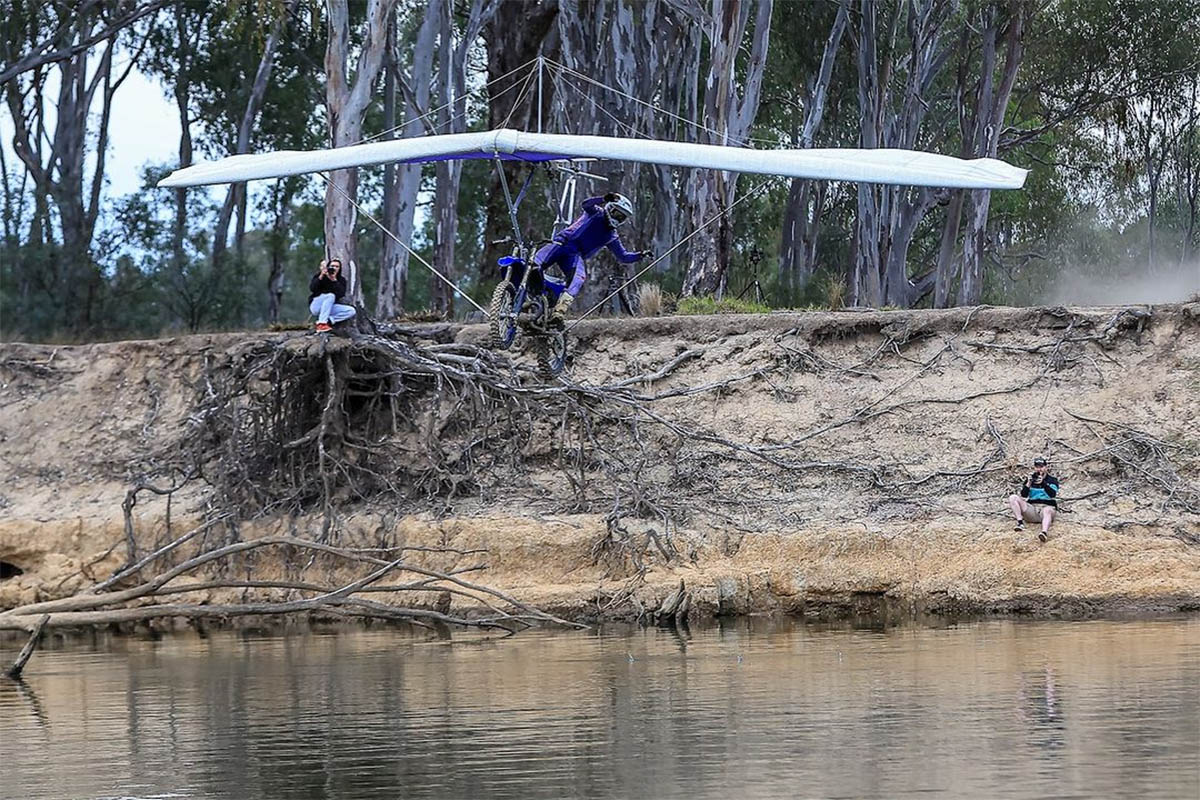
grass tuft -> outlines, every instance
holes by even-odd
[[[664,295],[660,285],[656,284],[645,283],[638,286],[638,312],[640,316],[649,317],[660,315],[664,309]]]
[[[769,313],[771,309],[767,305],[748,300],[729,298],[718,300],[710,296],[691,296],[678,299],[677,314],[686,315]]]

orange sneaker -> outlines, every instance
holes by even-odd
[[[328,332],[332,330],[331,324],[318,322],[315,327],[316,332]]]

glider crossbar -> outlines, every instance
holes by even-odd
[[[477,309],[484,314],[485,319],[489,318],[488,311],[480,305],[458,286],[385,226],[366,210],[348,193],[334,182],[323,172],[315,173],[332,187],[356,208],[358,212],[375,224],[382,232],[397,243],[413,257]]]
[[[649,270],[655,266],[688,241],[715,222],[731,213],[736,207],[746,200],[759,195],[771,185],[770,181],[766,181],[757,188],[746,193],[722,210],[705,221],[685,237],[676,243],[599,302],[573,321],[568,330],[574,329],[584,319],[602,307]]]

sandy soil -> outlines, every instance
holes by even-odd
[[[824,313],[586,321],[579,325],[570,379],[601,385],[652,372],[683,353],[698,351],[667,377],[643,386],[647,394],[671,394],[654,405],[664,416],[721,439],[759,449],[799,441],[790,456],[831,467],[779,471],[748,455],[714,457],[714,445],[692,444],[637,464],[672,520],[625,518],[634,548],[606,548],[604,513],[568,514],[578,503],[554,468],[532,454],[526,475],[507,495],[458,502],[451,507],[347,509],[346,540],[487,548],[487,555],[429,557],[440,568],[485,561],[480,580],[543,607],[580,618],[634,615],[657,604],[683,580],[698,613],[841,613],[882,607],[943,612],[1081,613],[1200,607],[1200,304],[1177,306]],[[68,593],[120,561],[120,551],[103,556],[122,536],[121,502],[130,483],[153,470],[155,454],[181,433],[207,358],[233,351],[250,339],[302,336],[256,332],[84,346],[0,345],[0,560],[24,571],[0,582],[0,608]],[[1021,482],[1035,453],[1048,453],[1064,483],[1065,503],[1047,544],[1012,530],[1003,499]],[[168,502],[143,495],[136,510],[139,536],[147,541],[200,519],[202,494],[194,492]],[[309,535],[315,519],[258,520],[243,535],[283,529]],[[652,530],[677,552],[666,561],[645,535]],[[483,325],[455,330],[460,340],[482,340]],[[718,391],[681,391],[723,381]]]

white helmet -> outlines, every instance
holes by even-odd
[[[615,227],[633,216],[634,210],[632,202],[624,195],[618,193],[614,193],[608,196],[613,199],[607,201],[604,205],[604,209],[609,219]]]

